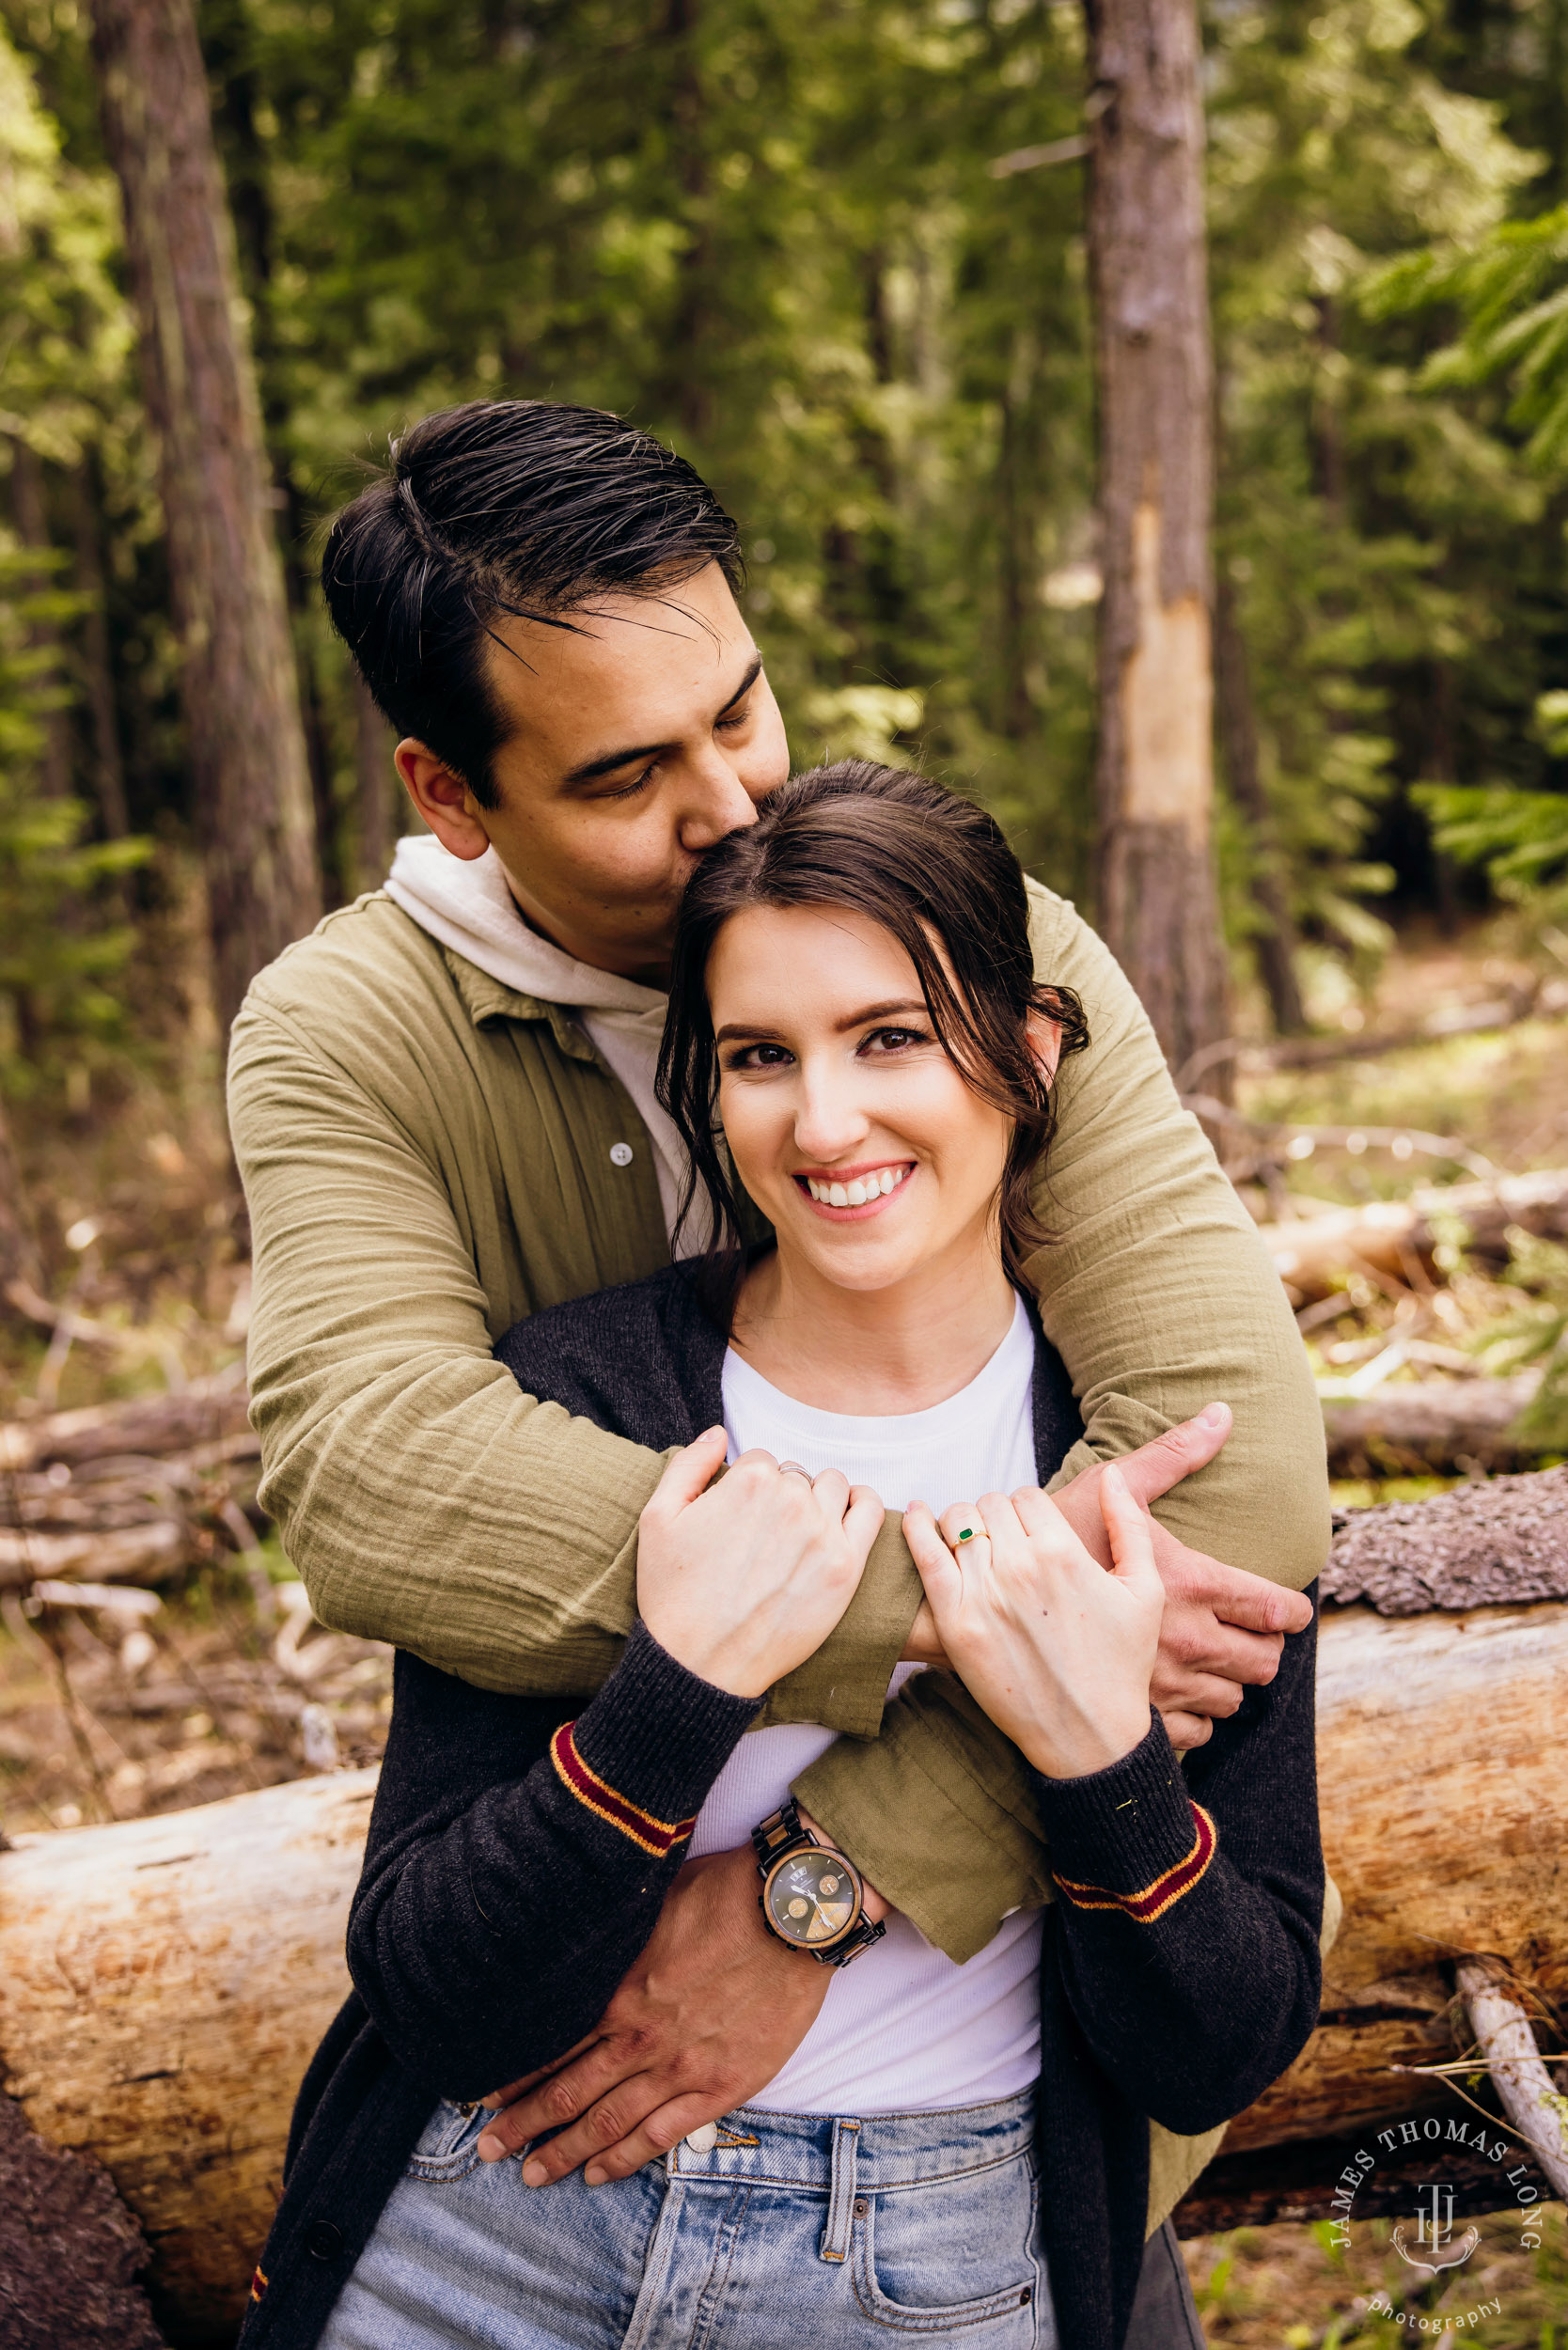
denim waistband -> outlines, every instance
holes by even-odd
[[[918,2188],[976,2174],[1013,2159],[1032,2147],[1035,2123],[1035,2092],[1031,2089],[1010,2098],[971,2107],[923,2113],[859,2116],[799,2115],[745,2107],[718,2122],[712,2146],[682,2139],[665,2158],[668,2174],[685,2181],[740,2182],[792,2186],[833,2198],[847,2185],[874,2194]]]

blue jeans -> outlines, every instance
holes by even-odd
[[[1040,2245],[1031,2093],[963,2111],[851,2119],[740,2110],[719,2125],[716,2145],[699,2153],[684,2143],[628,2179],[589,2190],[577,2174],[541,2190],[524,2188],[516,2162],[480,2165],[474,2148],[485,2116],[438,2106],[331,2316],[318,2350],[798,2350],[807,2340],[846,2350],[905,2337],[990,2350],[1055,2350],[1056,2333]]]

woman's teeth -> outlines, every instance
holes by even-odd
[[[890,1193],[902,1183],[910,1170],[907,1166],[897,1168],[886,1167],[846,1183],[826,1182],[809,1177],[803,1179],[813,1200],[837,1207],[858,1207],[880,1196]]]

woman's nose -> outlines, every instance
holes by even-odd
[[[802,1073],[794,1124],[795,1146],[804,1157],[830,1163],[853,1149],[868,1131],[868,1120],[858,1105],[853,1087],[839,1078],[807,1068]]]

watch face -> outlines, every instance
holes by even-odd
[[[788,1855],[775,1864],[764,1884],[763,1898],[767,1919],[780,1936],[805,1950],[830,1947],[853,1928],[861,1911],[858,1884],[839,1855],[810,1846]]]

